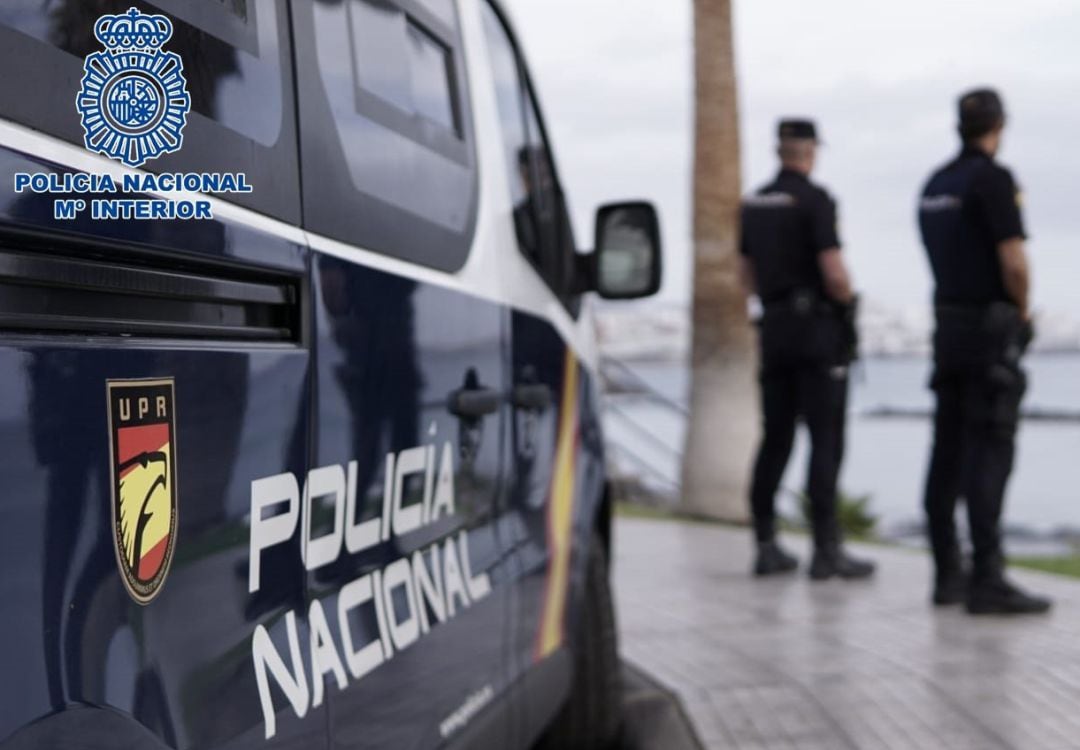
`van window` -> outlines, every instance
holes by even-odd
[[[254,192],[229,196],[230,200],[295,224],[300,222],[300,210],[289,24],[284,5],[242,0],[192,3],[185,0],[157,0],[143,11],[168,15],[173,25],[173,35],[164,47],[181,55],[193,111],[185,128],[183,149],[144,164],[144,169],[156,172],[202,171],[246,173]],[[107,12],[124,13],[128,5],[77,0],[5,0],[0,3],[0,41],[9,59],[21,61],[19,75],[0,75],[0,118],[12,120],[81,146],[84,136],[75,102],[86,56],[103,48],[92,32],[99,17]]]
[[[450,51],[438,39],[411,21],[408,25],[408,34],[415,112],[460,135],[460,129],[457,122],[456,102],[452,94]]]
[[[454,4],[443,0],[349,0],[345,2],[299,1],[292,3],[296,41],[305,226],[315,232],[367,249],[448,271],[460,269],[467,257],[475,220],[477,181],[461,36]]]
[[[358,85],[406,113],[419,115],[460,137],[460,132],[453,80],[452,53],[447,45],[396,6],[377,0],[360,0],[349,5],[354,43],[353,57]]]
[[[509,176],[514,222],[519,248],[571,313],[576,314],[580,304],[580,296],[576,288],[577,255],[565,200],[543,126],[538,106],[523,62],[506,27],[491,4],[484,3],[484,22],[502,131],[504,158]]]

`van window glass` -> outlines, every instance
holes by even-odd
[[[419,0],[419,4],[436,16],[441,21],[449,25],[453,25],[456,23],[454,5],[454,0]]]
[[[452,76],[451,53],[447,45],[399,8],[383,0],[355,0],[351,5],[350,22],[354,43],[353,57],[359,86],[405,112],[422,116],[455,133],[459,134]]]
[[[407,20],[405,14],[398,8],[390,4],[376,0],[356,0],[350,4],[349,20],[353,38],[353,58],[358,83],[361,87],[404,110],[411,111],[413,107],[408,52],[405,43]]]
[[[445,6],[433,0],[305,0],[291,3],[296,47],[305,225],[314,232],[361,247],[447,271],[458,270],[466,260],[474,229],[478,189],[459,23],[452,3]]]
[[[498,19],[485,5],[484,19],[489,48],[494,85],[501,126],[503,154],[509,178],[511,198],[514,208],[515,226],[522,251],[531,258],[537,258],[537,240],[529,193],[531,165],[528,150],[529,143],[525,123],[525,110],[522,87],[515,54],[504,34]]]
[[[457,133],[458,129],[451,85],[450,57],[446,46],[415,23],[408,23],[408,36],[415,112]]]
[[[577,258],[571,226],[553,160],[545,137],[541,119],[524,66],[504,25],[492,5],[484,3],[484,24],[502,130],[504,157],[509,178],[515,229],[520,249],[568,309],[575,314],[579,306],[579,295],[576,288]]]

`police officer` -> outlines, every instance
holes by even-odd
[[[1014,441],[1026,379],[1019,362],[1032,336],[1029,307],[1029,276],[1018,188],[1009,171],[995,162],[1006,120],[1002,102],[995,90],[981,89],[966,93],[959,99],[959,132],[963,142],[962,153],[932,175],[923,192],[919,208],[920,228],[935,280],[934,373],[930,384],[937,398],[933,444],[925,491],[925,506],[936,571],[931,601],[943,605],[965,602],[970,613],[1037,613],[1049,610],[1049,600],[1023,592],[1004,578],[1000,524],[1005,488],[1014,460]],[[973,551],[971,571],[965,570],[958,546],[954,521],[956,502],[961,495],[966,501]]]
[[[818,141],[813,121],[787,118],[778,124],[780,171],[773,181],[745,199],[742,207],[741,270],[747,292],[758,296],[764,309],[760,323],[761,369],[760,377],[764,435],[753,470],[750,498],[757,544],[756,576],[794,571],[798,561],[776,544],[775,497],[791,451],[797,420],[803,419],[812,439],[807,485],[814,542],[810,578],[865,578],[874,572],[874,564],[850,557],[841,546],[836,513],[837,480],[843,448],[848,366],[854,354],[854,297],[837,234],[835,204],[827,192],[807,179],[814,166]]]

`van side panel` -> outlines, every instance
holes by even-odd
[[[119,715],[139,723],[165,744],[176,747],[320,747],[325,739],[325,708],[312,708],[301,722],[276,692],[277,735],[267,744],[252,658],[252,632],[261,623],[284,651],[284,613],[296,610],[298,638],[307,641],[306,592],[298,535],[261,556],[262,587],[249,595],[249,534],[252,480],[288,472],[302,480],[308,469],[310,359],[301,322],[307,283],[307,249],[286,239],[234,223],[80,222],[59,227],[50,220],[49,196],[14,195],[7,181],[0,185],[0,258],[3,313],[0,318],[0,482],[0,633],[0,663],[7,678],[0,681],[0,742],[30,722],[59,746],[87,741]],[[112,510],[114,483],[107,380],[172,379],[175,432],[170,453],[176,472],[175,553],[154,601],[142,607],[126,591],[118,561]],[[159,309],[155,295],[114,295],[93,274],[28,277],[15,272],[27,260],[62,268],[115,268],[115,280],[180,276],[213,290],[225,288],[219,281],[281,291],[293,328],[278,341],[255,340],[257,331],[238,325],[232,339],[152,333],[122,336],[97,333],[96,305],[105,305],[123,327],[144,321],[150,308],[182,323],[185,313],[215,302],[175,299]],[[0,148],[0,170],[63,171],[58,165]],[[68,721],[55,711],[88,704],[112,709]],[[53,307],[69,297],[93,301],[58,319]],[[220,302],[222,314],[237,309]]]
[[[581,604],[576,595],[583,590],[584,565],[603,490],[603,460],[595,377],[548,322],[527,312],[512,312],[511,358],[514,387],[544,388],[552,398],[550,406],[542,410],[520,406],[515,409],[509,444],[511,459],[508,502],[514,519],[515,551],[519,571],[517,607],[515,613],[513,639],[514,666],[522,673],[550,671],[563,677],[548,679],[546,689],[522,696],[528,703],[523,730],[527,740],[550,720],[568,694],[570,674],[562,670],[546,671],[544,663],[578,647],[573,638]]]
[[[350,671],[343,689],[329,680],[332,744],[348,748],[433,747],[454,738],[482,712],[500,711],[506,684],[505,624],[512,594],[510,574],[498,530],[506,413],[504,359],[507,312],[500,304],[365,267],[346,259],[317,254],[316,269],[317,391],[316,464],[352,464],[357,505],[345,524],[382,523],[380,540],[339,558],[333,565],[316,572],[310,585],[327,612],[339,611],[343,588],[367,577],[386,577],[403,566],[412,578],[388,594],[386,623],[380,625],[375,608],[365,603],[350,610],[347,623],[355,649],[383,638],[384,647],[377,665],[360,677]],[[342,642],[338,621],[330,625],[338,644]],[[506,730],[495,733],[506,747]],[[453,583],[458,569],[465,584]]]

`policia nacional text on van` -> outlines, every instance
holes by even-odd
[[[963,143],[961,154],[931,175],[919,203],[919,224],[935,280],[934,372],[931,383],[937,399],[933,446],[926,483],[925,504],[936,570],[932,600],[938,606],[964,602],[971,613],[1038,613],[1048,611],[1051,601],[1023,592],[1004,578],[1000,525],[1005,488],[1014,461],[1014,443],[1026,378],[1019,362],[1033,336],[1029,305],[1029,277],[1019,191],[1010,172],[995,161],[1005,123],[1003,103],[995,90],[981,89],[968,92],[959,99],[959,130]],[[971,570],[966,569],[959,550],[954,520],[958,497],[966,500],[973,550]]]
[[[837,479],[843,452],[849,364],[856,355],[857,343],[854,318],[856,299],[841,253],[836,224],[836,205],[827,192],[809,181],[816,157],[817,137],[815,125],[809,120],[783,120],[778,129],[781,171],[773,181],[745,199],[742,211],[741,266],[745,289],[759,297],[764,311],[760,320],[761,368],[760,377],[764,435],[752,473],[751,502],[758,551],[753,573],[761,576],[795,570],[798,561],[779,547],[775,538],[775,495],[790,455],[797,420],[801,418],[808,427],[812,444],[807,481],[815,549],[809,571],[811,579],[864,578],[874,573],[874,564],[848,556],[841,546],[836,511]]]

